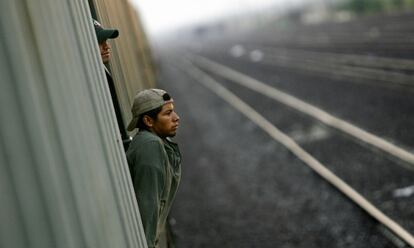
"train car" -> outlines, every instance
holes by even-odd
[[[133,97],[138,90],[154,86],[154,72],[148,45],[137,13],[126,0],[91,0],[87,2],[79,0],[47,0],[39,1],[17,0],[7,0],[0,3],[1,20],[0,29],[0,71],[1,76],[0,105],[1,122],[0,129],[0,247],[26,248],[85,247],[146,247],[145,238],[124,152],[121,134],[130,118],[130,107]],[[109,66],[114,79],[113,101],[106,79],[92,22],[93,17],[107,27],[114,27],[120,30],[120,36],[113,44],[113,58]],[[117,122],[116,111],[122,120]],[[119,108],[113,107],[116,100]]]

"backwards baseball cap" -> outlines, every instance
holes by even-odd
[[[97,38],[98,39],[98,43],[101,43],[108,39],[112,39],[118,37],[119,35],[119,31],[116,29],[104,29],[100,23],[98,21],[94,20],[93,21],[93,22]]]
[[[129,124],[127,128],[128,132],[134,130],[137,126],[140,115],[169,103],[173,102],[173,100],[167,93],[167,92],[161,89],[148,89],[141,91],[135,96],[132,108],[131,110],[133,118]]]

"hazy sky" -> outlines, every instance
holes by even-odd
[[[206,0],[202,1],[198,0],[175,0],[171,1],[165,0],[130,0],[139,10],[145,26],[150,33],[166,30],[172,27],[178,26],[192,22],[197,22],[216,17],[226,15],[226,13],[236,13],[241,10],[251,9],[272,4],[278,4],[282,8],[287,5],[291,6],[304,1],[312,1],[310,0]]]

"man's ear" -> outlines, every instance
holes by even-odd
[[[146,126],[148,127],[152,127],[154,123],[153,119],[150,117],[146,115],[143,116],[143,121]]]

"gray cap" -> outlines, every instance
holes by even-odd
[[[128,131],[132,131],[136,128],[140,115],[149,111],[155,109],[173,101],[173,99],[166,100],[165,101],[163,97],[167,92],[161,89],[147,89],[139,92],[134,98],[133,106],[131,110],[133,119],[132,119],[127,128]]]

